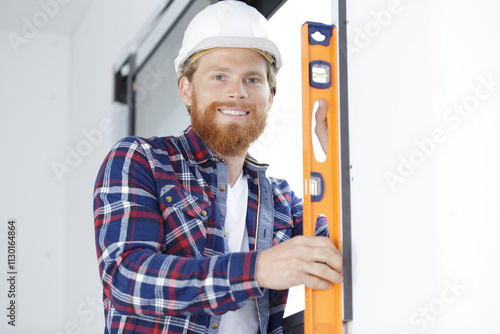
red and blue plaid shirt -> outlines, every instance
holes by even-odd
[[[243,169],[248,178],[249,192],[246,224],[248,232],[250,253],[229,253],[224,235],[224,226],[227,180],[226,164],[207,148],[190,126],[186,131],[175,137],[145,139],[136,137],[126,138],[118,142],[104,160],[95,184],[94,205],[96,247],[104,292],[104,303],[106,320],[105,333],[216,333],[221,315],[228,311],[240,308],[249,300],[257,303],[261,332],[282,333],[282,321],[287,291],[260,289],[255,278],[256,265],[259,252],[302,233],[302,204],[290,189],[286,181],[265,177],[266,166],[247,156]],[[327,228],[326,222],[319,221],[316,235],[325,235]]]

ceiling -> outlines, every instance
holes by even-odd
[[[22,27],[27,25],[26,20],[33,24],[38,23],[37,27],[45,32],[57,33],[71,35],[79,23],[85,13],[94,1],[92,0],[5,0],[0,0],[0,29],[8,30],[20,34]]]
[[[11,31],[20,34],[22,27],[26,25],[25,20],[31,23],[40,22],[39,28],[46,32],[58,33],[62,34],[71,35],[88,9],[95,0],[0,0],[0,29]],[[255,7],[265,15],[269,17],[287,0],[242,0]]]

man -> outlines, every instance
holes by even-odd
[[[191,114],[192,126],[178,136],[146,139],[134,137],[126,138],[117,143],[105,159],[96,180],[94,205],[97,250],[103,287],[106,322],[105,333],[282,333],[282,319],[288,288],[300,284],[316,289],[330,289],[333,283],[341,283],[342,258],[340,254],[327,237],[302,237],[302,206],[285,181],[266,177],[265,172],[267,165],[260,164],[247,154],[248,147],[263,131],[276,89],[275,75],[281,65],[281,57],[277,48],[267,37],[264,18],[254,9],[239,1],[224,1],[208,7],[194,18],[186,31],[176,64],[180,96]],[[326,104],[321,100],[318,119],[320,139],[326,149]],[[325,221],[319,220],[316,234],[325,234],[327,229]]]

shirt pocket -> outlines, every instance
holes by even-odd
[[[207,221],[211,217],[212,207],[210,202],[192,194],[187,193],[177,186],[166,186],[162,188],[160,195],[160,206],[165,226],[166,250],[167,254],[175,254],[181,256],[202,256],[207,234]]]

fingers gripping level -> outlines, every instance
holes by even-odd
[[[339,167],[340,159],[338,102],[337,51],[336,28],[331,25],[326,25],[318,23],[306,22],[302,27],[301,35],[302,43],[302,77],[303,111],[303,134],[304,186],[304,235],[314,236],[316,221],[319,215],[325,215],[328,222],[330,237],[337,249],[341,250],[340,187],[340,180]],[[333,289],[322,291],[306,288],[306,307],[304,313],[304,334],[318,334],[316,333],[342,334],[342,284],[334,284]],[[318,162],[315,157],[312,142],[312,131],[311,126],[314,103],[320,99],[324,99],[327,103],[328,143],[325,162]]]

